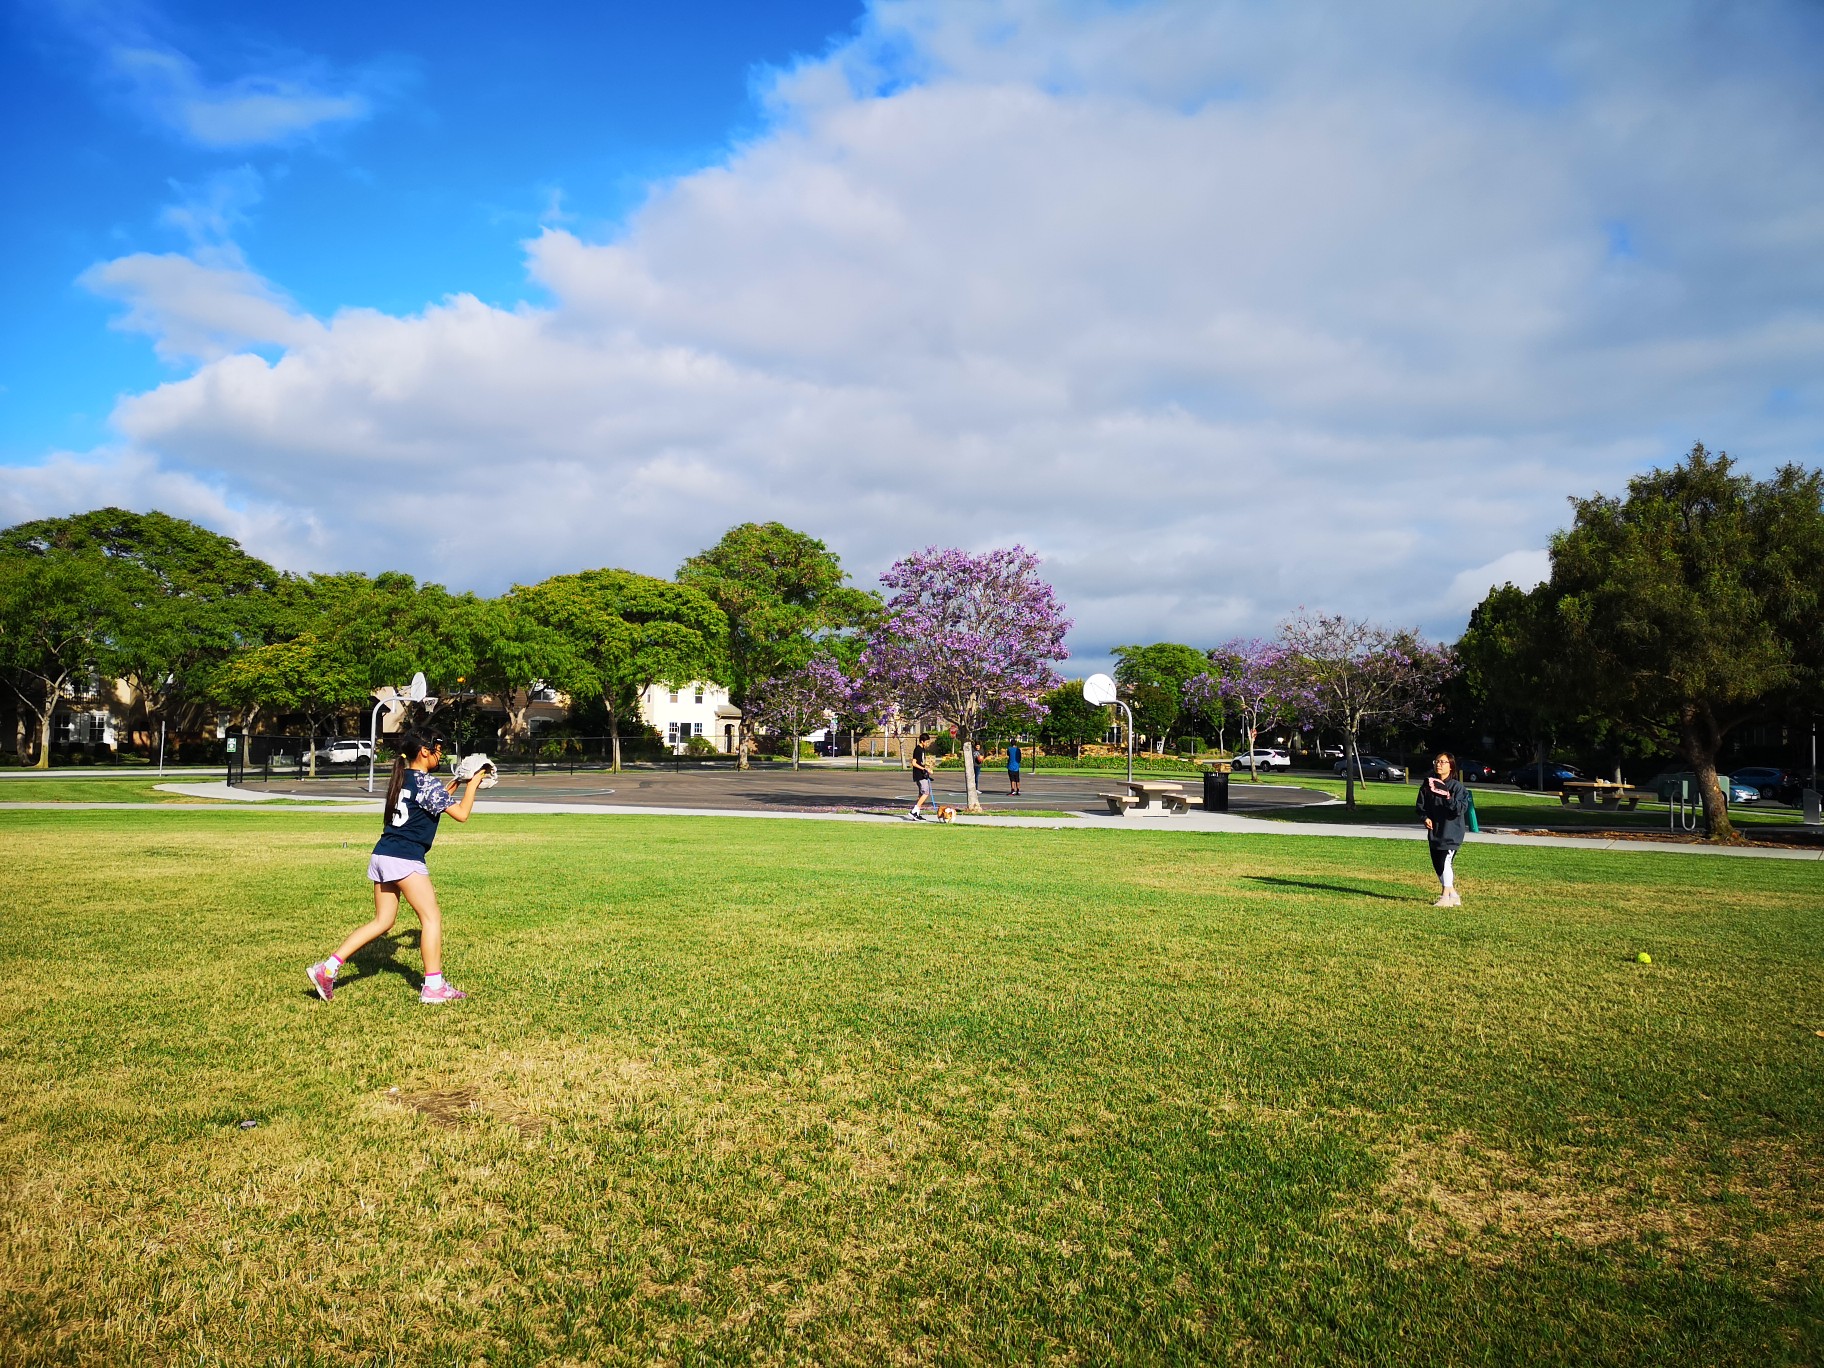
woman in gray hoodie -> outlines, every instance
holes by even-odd
[[[1461,906],[1461,899],[1455,889],[1453,860],[1466,835],[1466,818],[1471,802],[1469,792],[1458,776],[1454,756],[1442,751],[1434,758],[1434,774],[1420,784],[1416,804],[1417,813],[1424,819],[1433,866],[1441,885],[1441,895],[1434,905],[1441,907]]]

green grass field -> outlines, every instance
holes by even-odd
[[[1579,804],[1563,805],[1556,793],[1534,793],[1503,786],[1475,786],[1474,795],[1479,819],[1485,827],[1542,827],[1665,830],[1669,824],[1666,806],[1650,802],[1635,810],[1590,808]],[[1280,810],[1269,814],[1276,819],[1324,824],[1365,823],[1414,824],[1415,783],[1357,783],[1355,810],[1337,805]],[[1740,827],[1801,824],[1801,815],[1796,809],[1738,804],[1730,809],[1732,821]],[[1289,785],[1343,796],[1346,782],[1339,778],[1276,778],[1261,785]],[[1244,776],[1235,775],[1231,782],[1240,789],[1250,783]]]
[[[211,801],[159,791],[158,784],[169,782],[207,782],[222,777],[218,773],[209,775],[173,775],[168,779],[134,776],[72,776],[24,777],[0,779],[0,803],[81,803],[96,802],[119,803],[194,803]]]
[[[1817,1364],[1824,1356],[1824,884],[1815,863],[1474,846],[1461,857],[1465,908],[1438,911],[1422,849],[1396,842],[690,818],[492,816],[444,834],[432,859],[448,920],[448,971],[470,1002],[420,1008],[414,931],[356,959],[331,1005],[310,996],[301,970],[364,916],[372,817],[148,812],[0,812],[8,891],[0,948],[9,990],[0,1006],[0,1363],[1056,1362]]]

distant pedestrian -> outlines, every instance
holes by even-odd
[[[928,745],[932,738],[929,732],[920,732],[912,753],[912,776],[917,787],[917,795],[914,805],[906,817],[911,820],[924,820],[923,809],[925,804],[933,799],[932,766]]]
[[[1022,752],[1018,741],[1009,741],[1007,755],[1007,768],[1009,787],[1009,795],[1018,795],[1020,790]]]
[[[971,744],[971,761],[975,788],[979,795],[981,789],[981,768],[985,743],[981,741]]]
[[[1441,894],[1434,905],[1441,907],[1461,906],[1461,899],[1455,888],[1454,857],[1465,839],[1467,815],[1472,804],[1469,792],[1458,776],[1454,755],[1443,751],[1433,759],[1434,774],[1420,784],[1415,809],[1424,820],[1432,862],[1441,886]]]

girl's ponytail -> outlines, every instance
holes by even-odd
[[[403,786],[404,778],[410,760],[415,759],[423,748],[423,742],[417,732],[411,731],[402,734],[396,745],[397,752],[392,767],[382,816],[383,832],[389,828],[391,817]]]
[[[383,832],[389,828],[391,816],[400,794],[407,768],[406,756],[402,753],[395,756],[390,775],[382,817]]]

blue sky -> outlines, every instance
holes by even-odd
[[[114,396],[170,378],[144,338],[107,328],[118,308],[78,283],[90,265],[134,251],[168,252],[192,245],[170,211],[201,201],[232,217],[232,234],[250,262],[307,310],[324,316],[349,303],[402,313],[459,290],[505,305],[528,295],[517,243],[551,220],[601,232],[643,198],[651,182],[705,165],[760,124],[750,88],[757,71],[826,49],[861,13],[857,0],[716,0],[664,5],[622,2],[526,6],[506,21],[498,4],[380,5],[323,0],[309,5],[16,3],[9,11],[0,52],[0,125],[27,135],[0,139],[0,177],[16,189],[15,210],[0,218],[0,286],[12,321],[0,335],[0,461],[37,461],[49,447],[87,448],[103,441]],[[121,52],[147,52],[188,69],[195,97],[220,99],[273,86],[294,106],[346,100],[351,112],[286,129],[256,115],[204,134],[172,109],[169,90],[120,60]]]
[[[6,215],[0,221],[0,524],[114,503],[195,518],[290,570],[395,568],[482,593],[595,564],[666,574],[737,521],[776,518],[826,539],[864,583],[912,548],[1025,544],[1040,553],[1078,624],[1072,649],[1089,664],[1120,642],[1262,634],[1302,605],[1454,634],[1491,584],[1537,579],[1568,495],[1610,491],[1701,441],[1758,472],[1824,457],[1824,9],[1809,0],[1495,0],[1455,7],[1424,0],[867,0],[854,4],[291,6],[39,0],[3,12]]]

